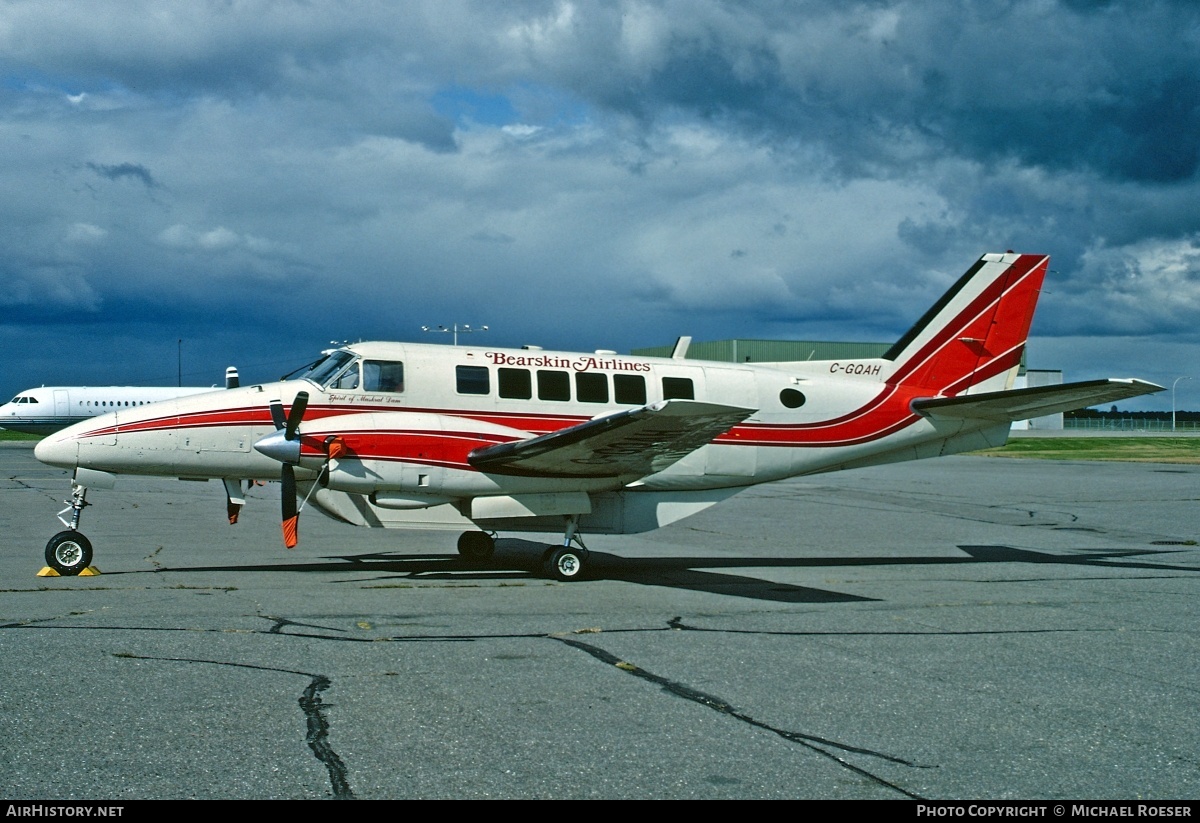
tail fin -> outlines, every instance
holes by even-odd
[[[1033,314],[1049,262],[1049,256],[1009,253],[983,255],[957,282],[883,357],[896,363],[887,383],[918,388],[932,395],[953,396],[1011,388],[1021,362]]]

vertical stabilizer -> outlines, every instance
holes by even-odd
[[[1008,253],[983,255],[958,281],[883,357],[896,363],[887,383],[915,388],[932,396],[952,396],[1011,388],[1018,371],[1049,259],[1046,255]]]

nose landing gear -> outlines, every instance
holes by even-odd
[[[58,513],[58,518],[67,529],[56,534],[47,542],[45,549],[45,559],[48,569],[60,576],[75,576],[83,574],[99,574],[91,566],[93,551],[90,541],[77,530],[82,511],[88,504],[86,500],[87,488],[72,482],[72,491],[71,500],[67,501],[67,507]],[[72,512],[70,520],[64,519],[63,515],[68,511]],[[46,575],[47,571],[43,569],[42,576]]]

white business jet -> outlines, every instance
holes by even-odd
[[[218,385],[206,387],[56,386],[43,386],[22,391],[0,407],[0,428],[18,432],[39,435],[51,434],[73,424],[123,409],[128,409],[179,397],[218,390]],[[226,388],[238,386],[237,369],[231,366],[226,372]]]
[[[882,356],[870,359],[734,364],[683,359],[686,337],[667,358],[392,342],[364,342],[340,346],[293,379],[125,408],[50,435],[35,446],[38,460],[72,471],[71,498],[58,517],[66,528],[45,546],[46,563],[61,575],[79,574],[90,566],[94,549],[77,528],[89,488],[110,488],[122,474],[223,480],[229,522],[236,522],[248,481],[281,480],[283,544],[296,546],[298,514],[309,505],[338,521],[366,527],[462,530],[457,549],[467,560],[487,561],[499,531],[562,534],[542,556],[545,575],[564,582],[585,576],[589,557],[582,535],[642,533],[688,517],[757,484],[798,476],[1003,446],[1015,421],[1161,391],[1163,387],[1136,379],[1112,379],[1013,389],[1049,257],[1009,252],[983,255],[918,322]]]

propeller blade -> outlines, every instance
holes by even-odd
[[[302,418],[306,410],[309,398],[309,394],[305,391],[301,391],[296,396],[286,420],[285,438],[290,441],[295,439]]]
[[[281,401],[276,399],[271,401],[269,405],[272,420],[276,430],[281,430],[285,428],[286,421]]]
[[[282,529],[285,547],[290,549],[295,547],[298,542],[298,513],[294,470],[291,464],[285,463],[282,468],[281,482],[282,506]]]

